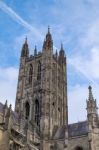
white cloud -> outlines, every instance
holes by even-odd
[[[6,98],[7,99],[9,104],[11,103],[14,109],[15,101],[16,89],[17,85],[18,71],[18,69],[13,67],[8,67],[10,68],[0,68],[0,101],[3,103],[5,103]]]
[[[57,39],[57,42],[61,37],[63,38],[59,40],[64,40],[64,43],[73,42],[73,40],[77,40],[78,42],[76,46],[75,46],[77,50],[79,44],[81,49],[80,48],[81,53],[85,48],[84,52],[85,51],[87,47],[89,52],[85,52],[88,57],[85,60],[85,58],[80,52],[76,51],[77,55],[74,55],[68,59],[69,61],[68,63],[73,65],[75,69],[76,69],[92,83],[94,84],[94,88],[96,92],[95,96],[99,97],[98,90],[99,92],[99,87],[96,81],[97,80],[99,79],[99,58],[99,43],[98,45],[99,39],[99,22],[98,20],[94,20],[93,16],[88,16],[89,15],[84,12],[90,12],[90,10],[88,11],[87,9],[83,9],[82,5],[82,1],[76,0],[79,1],[78,5],[77,6],[75,1],[73,6],[70,1],[67,8],[66,6],[67,4],[66,0],[64,0],[64,5],[62,6],[65,6],[61,12],[60,2],[58,8],[54,6],[52,10],[53,16],[54,17],[59,19],[57,24],[59,25],[53,24],[56,29],[56,35],[55,39]],[[70,88],[68,92],[69,94],[69,99],[68,97],[69,105],[69,118],[70,122],[74,122],[86,119],[86,110],[85,112],[86,104],[86,99],[88,94],[87,87],[86,85],[75,85],[74,87]],[[9,101],[9,103],[12,103],[14,108],[15,101],[16,89],[17,85],[18,69],[11,67],[8,68],[0,68],[0,101],[4,102],[7,98]],[[20,52],[18,51],[21,47],[23,43],[23,41],[26,35],[28,36],[30,45],[34,44],[33,47],[31,45],[30,47],[33,48],[37,41],[41,40],[43,36],[40,33],[37,29],[28,23],[22,18],[14,11],[3,2],[0,2],[0,8],[6,13],[15,21],[27,29],[28,29],[29,33],[28,33],[16,38],[14,43],[16,50],[16,55],[20,56]],[[90,17],[92,17],[92,19],[89,23],[85,20],[89,20]],[[71,34],[67,40],[66,34]],[[80,32],[84,34],[83,35],[79,34]],[[91,0],[91,3],[95,1]],[[75,33],[77,33],[76,37]],[[65,34],[63,33],[68,32]],[[32,31],[32,33],[29,32]],[[82,22],[83,19],[83,24]]]
[[[82,73],[87,79],[96,85],[97,80],[99,80],[99,47],[94,47],[90,50],[90,54],[88,58],[85,58],[81,55],[80,54],[73,57],[69,59],[69,63],[73,65],[75,68],[75,69],[79,69],[77,70]]]
[[[79,43],[83,48],[86,47],[91,46],[89,47],[93,46],[91,47],[99,45],[99,19],[94,19],[94,22],[90,23],[92,24],[87,25],[86,31],[85,29],[83,36],[82,34],[81,37],[79,39]]]
[[[75,85],[75,86],[70,88],[68,94],[69,111],[69,123],[75,122],[82,121],[87,119],[87,112],[86,107],[87,107],[86,103],[86,99],[88,99],[88,93],[89,95],[88,90],[88,86],[86,85]],[[93,86],[93,94],[94,98],[98,99],[97,100],[97,104],[99,107],[99,85],[95,86],[93,84],[92,88]]]

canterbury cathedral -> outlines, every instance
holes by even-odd
[[[97,103],[92,93],[92,88],[90,85],[88,88],[88,97],[86,102],[85,100],[86,106],[86,111],[87,117],[84,121],[71,124],[68,123],[68,106],[67,75],[67,62],[66,58],[65,51],[61,43],[59,52],[53,52],[53,41],[51,33],[48,27],[48,31],[45,37],[42,47],[42,51],[38,52],[35,46],[33,55],[29,55],[29,47],[28,42],[26,38],[21,50],[19,71],[17,87],[15,106],[15,110],[12,109],[11,104],[9,107],[6,100],[5,104],[0,103],[0,150],[99,150],[99,120]]]

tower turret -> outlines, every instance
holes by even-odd
[[[61,44],[60,55],[60,56],[64,56],[64,50],[62,42]]]
[[[59,53],[59,63],[62,64],[65,62],[65,54],[63,46],[63,44],[61,42],[61,47]]]
[[[53,43],[52,36],[50,32],[50,28],[48,26],[48,33],[46,35],[43,45],[43,50],[51,50],[52,52],[53,48]]]
[[[25,73],[26,61],[29,56],[29,50],[27,40],[27,36],[26,38],[22,48],[20,62],[19,74],[18,79],[19,81],[17,87],[16,102],[15,107],[15,111],[19,113],[20,113],[21,109],[21,102],[23,94],[23,89],[25,82]]]
[[[94,99],[92,92],[92,88],[90,85],[88,89],[89,89],[89,96],[87,102],[87,115],[89,127],[89,129],[96,128],[98,127],[98,110],[97,112],[98,109],[96,99]]]
[[[27,37],[26,36],[25,43],[23,45],[21,53],[21,57],[28,57],[29,55],[29,50],[27,41]]]
[[[5,118],[8,108],[7,99],[6,101],[3,108],[3,122],[5,122]]]
[[[5,128],[10,129],[11,127],[11,122],[12,124],[11,118],[12,106],[11,104],[10,104],[7,110],[5,118]]]
[[[37,48],[35,44],[34,55],[35,57],[37,54]]]

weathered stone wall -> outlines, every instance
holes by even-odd
[[[9,134],[7,130],[3,131],[5,130],[0,129],[0,150],[9,150]]]
[[[79,146],[80,148],[81,146],[83,150],[89,150],[88,136],[83,136],[83,135],[79,137],[70,138],[68,142],[68,150],[77,150],[75,149]]]

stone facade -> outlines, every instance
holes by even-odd
[[[17,88],[15,108],[15,111],[12,111],[11,105],[8,107],[7,100],[4,105],[0,103],[0,150],[99,150],[99,123],[96,100],[93,98],[91,85],[89,88],[89,96],[87,102],[87,117],[85,121],[73,124],[68,124],[68,111],[67,88],[67,64],[64,49],[62,43],[59,53],[53,53],[53,42],[51,33],[49,27],[43,45],[42,52],[37,52],[36,46],[34,50],[34,55],[29,55],[29,49],[27,39],[27,37],[23,45],[21,53],[20,62],[18,82]]]

